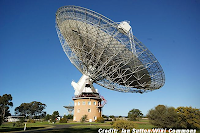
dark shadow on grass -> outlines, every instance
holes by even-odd
[[[49,130],[47,131],[48,130],[41,132],[44,133],[97,133],[99,128],[64,128],[62,129],[57,129]]]
[[[9,127],[2,127],[1,129],[0,127],[0,132],[7,132],[16,131],[20,131],[24,130],[24,127],[15,128],[11,127],[13,128]],[[43,128],[45,127],[27,127],[26,130],[31,130]]]

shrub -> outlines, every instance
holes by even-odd
[[[81,123],[85,122],[87,119],[87,115],[83,115],[81,119],[80,120]]]
[[[22,124],[25,120],[25,117],[21,117],[20,119],[19,117],[19,120]]]
[[[31,123],[35,123],[35,120],[33,119],[29,119],[28,122]]]
[[[102,117],[98,117],[96,121],[95,119],[95,122],[104,123],[104,118]]]
[[[149,121],[151,124],[160,128],[176,128],[177,126],[177,121],[178,115],[175,109],[176,108],[170,107],[168,107],[163,105],[159,105],[155,107],[155,109],[148,110],[150,111],[148,112],[147,116],[149,119]]]
[[[67,123],[67,119],[61,118],[59,122],[60,123]]]
[[[15,125],[17,127],[22,127],[23,125],[23,123],[19,121],[17,121]]]
[[[113,120],[110,124],[111,125],[115,124],[114,123]]]
[[[196,129],[196,128],[200,129],[200,110],[195,108],[189,107],[179,107],[176,109],[178,116],[178,121],[177,119],[178,123],[177,121],[178,124],[178,128],[192,129]]]
[[[136,128],[136,126],[133,121],[121,120],[117,120],[119,121],[115,121],[113,125],[113,128],[118,129],[118,131],[121,131],[123,129],[131,129]]]
[[[63,118],[61,118],[59,122],[62,123],[67,123],[68,120],[66,115],[64,115]]]

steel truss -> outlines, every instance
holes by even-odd
[[[60,8],[59,8],[56,14],[56,25],[57,33],[64,51],[68,57],[72,64],[74,64],[77,68],[80,71],[84,74],[89,76],[94,82],[106,88],[117,91],[123,92],[142,93],[150,91],[161,88],[164,85],[165,79],[164,73],[159,63],[152,53],[133,35],[131,30],[127,33],[122,32],[118,27],[119,24],[109,19],[102,15],[88,9],[76,6],[65,6]]]
[[[62,106],[67,109],[68,113],[68,114],[72,115],[73,109],[74,111],[74,106]]]

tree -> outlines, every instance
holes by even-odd
[[[43,110],[45,109],[46,105],[40,102],[34,101],[30,103],[31,108],[30,111],[31,112],[31,116],[35,116],[35,118],[39,118],[43,115],[44,111]]]
[[[52,115],[55,115],[57,118],[59,116],[59,112],[58,111],[54,111]]]
[[[30,103],[22,103],[21,105],[15,108],[15,114],[22,115],[20,116],[25,116],[27,119],[30,115],[31,117],[31,108]]]
[[[45,117],[45,121],[46,119],[47,121],[51,119],[51,115],[47,114]]]
[[[112,121],[116,121],[116,119],[114,115],[111,115],[108,117],[112,119]]]
[[[67,119],[73,119],[73,115],[69,114],[67,115]]]
[[[177,120],[178,116],[176,112],[175,108],[171,107],[168,107],[163,105],[159,105],[155,107],[155,109],[148,110],[150,111],[148,112],[147,116],[149,119],[149,121],[152,125],[157,126],[160,128],[176,128],[177,126]]]
[[[46,113],[47,112],[42,111],[46,108],[46,105],[40,102],[34,101],[33,102],[27,103],[23,103],[19,106],[15,108],[15,114],[17,114],[25,116],[26,118],[30,117],[28,118],[37,118],[44,117]]]
[[[104,118],[108,118],[108,116],[104,115],[101,116]]]
[[[2,96],[0,96],[0,126],[1,124],[4,120],[5,117],[10,115],[9,107],[12,107],[13,105],[14,104],[10,101],[12,101],[12,97],[11,94],[5,94]]]
[[[46,111],[43,111],[43,113],[41,113],[40,118],[45,118],[46,116]]]
[[[3,119],[1,115],[0,117],[0,127],[2,125],[3,121]]]
[[[113,119],[116,117],[113,115],[108,116]]]
[[[200,110],[195,108],[189,107],[179,107],[176,109],[178,116],[178,121],[177,119],[178,123],[177,121],[178,124],[178,128],[182,128],[189,129],[199,128],[200,130]]]
[[[51,116],[51,122],[54,122],[55,123],[57,119],[58,115],[59,117],[59,112],[58,111],[54,111],[52,115]]]
[[[130,121],[135,121],[140,119],[143,115],[139,109],[133,109],[128,112],[128,117]]]

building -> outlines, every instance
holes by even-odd
[[[102,107],[105,105],[106,101],[102,96],[100,96],[97,89],[94,89],[94,88],[88,76],[84,75],[83,75],[79,81],[80,82],[76,83],[73,80],[72,83],[73,88],[74,86],[75,92],[75,97],[73,98],[74,104],[74,114],[73,121],[80,121],[81,118],[85,115],[87,115],[87,121],[91,122],[96,120],[97,118],[102,116]],[[103,101],[103,105],[102,103]]]
[[[74,99],[73,97],[74,105],[74,116],[73,120],[76,121],[80,121],[80,119],[81,119],[83,115],[87,115],[88,121],[94,121],[98,118],[96,117],[101,117],[101,107],[102,109],[101,103],[102,99],[100,97],[98,93],[93,93],[83,92],[81,95],[77,96]]]
[[[8,116],[6,120],[9,122],[15,122],[20,121],[20,118],[25,118],[25,116]]]

